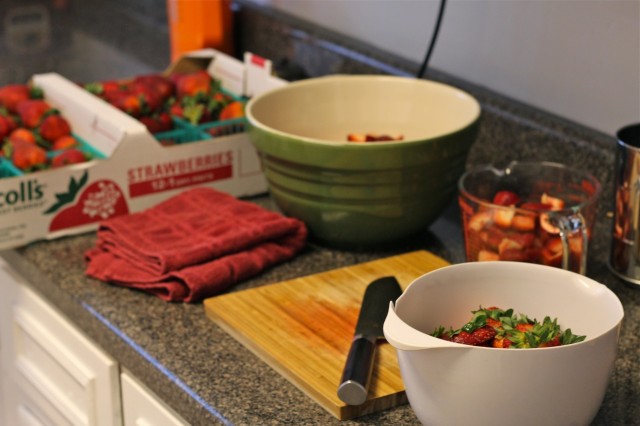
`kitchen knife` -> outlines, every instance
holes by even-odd
[[[388,311],[389,302],[394,301],[403,293],[395,277],[390,276],[378,279],[369,284],[364,295],[359,316],[350,350],[345,365],[337,394],[342,401],[350,405],[360,405],[366,401],[369,383],[373,369],[373,364],[377,339],[383,338],[383,324]]]

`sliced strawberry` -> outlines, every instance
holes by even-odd
[[[551,210],[561,210],[563,209],[565,204],[563,200],[559,198],[553,197],[545,193],[543,193],[540,202],[543,204],[549,205],[551,206]]]
[[[535,216],[531,215],[515,214],[512,220],[511,225],[513,229],[520,231],[534,231],[536,224],[536,220]]]
[[[352,133],[347,135],[347,140],[351,142],[366,142],[366,134],[365,134]]]
[[[481,237],[483,241],[489,247],[494,249],[498,249],[499,245],[506,237],[506,233],[502,230],[496,226],[490,226],[482,233]]]
[[[562,263],[562,250],[559,252],[553,252],[546,248],[543,248],[541,252],[541,261],[543,265],[551,266],[560,267]]]
[[[515,209],[511,208],[497,208],[494,210],[493,219],[494,223],[503,228],[510,228],[512,224],[513,217],[515,216]]]
[[[520,248],[507,248],[500,252],[499,256],[499,260],[504,261],[513,261],[524,262],[529,260],[524,251]]]
[[[559,228],[558,228],[552,224],[549,214],[545,213],[541,214],[539,219],[541,228],[550,234],[558,235],[560,231]]]
[[[503,253],[507,251],[514,250],[521,251],[524,247],[521,243],[513,239],[509,238],[504,238],[500,243],[498,247],[498,253],[502,256]]]
[[[451,341],[458,343],[476,346],[481,346],[486,344],[492,340],[495,337],[497,333],[493,327],[489,326],[484,326],[474,330],[473,332],[469,333],[465,331],[462,331],[451,339]]]
[[[484,211],[486,212],[479,212],[475,214],[469,219],[468,226],[469,229],[475,231],[479,231],[484,228],[493,221],[491,212]]]
[[[494,196],[493,200],[493,204],[504,206],[510,206],[515,205],[520,202],[520,197],[515,193],[511,191],[504,190],[502,191],[498,191]]]
[[[500,260],[500,258],[499,254],[488,250],[481,250],[478,252],[478,256],[477,261],[496,261]]]
[[[546,204],[533,202],[525,202],[520,205],[520,208],[533,211],[550,211],[552,206],[550,204]]]
[[[527,248],[533,246],[536,241],[536,235],[533,233],[514,233],[509,234],[508,238],[513,240],[519,243],[522,247]]]

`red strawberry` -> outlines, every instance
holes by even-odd
[[[0,115],[0,143],[6,137],[8,136],[11,131],[9,121],[5,120],[5,116]]]
[[[173,116],[175,117],[182,118],[184,117],[184,108],[178,103],[174,103],[169,109],[169,113]]]
[[[12,142],[26,142],[35,145],[36,143],[36,137],[34,133],[30,130],[23,128],[18,128],[13,130],[8,137],[8,140]]]
[[[551,210],[551,206],[550,204],[546,204],[533,202],[524,202],[520,207],[520,208],[534,211],[546,211]]]
[[[114,106],[119,109],[135,117],[139,116],[143,110],[143,102],[139,96],[129,91],[115,91],[113,92],[105,93],[106,100]]]
[[[132,89],[132,93],[137,93],[141,98],[145,104],[148,111],[152,112],[156,112],[160,111],[162,107],[165,100],[160,94],[146,87],[140,87]]]
[[[16,112],[16,108],[18,103],[22,101],[30,99],[30,88],[26,85],[22,85],[17,84],[13,85],[7,85],[0,88],[0,104],[6,108],[11,112]]]
[[[493,204],[504,206],[509,206],[517,204],[520,200],[520,198],[515,192],[509,191],[504,190],[502,191],[498,191],[494,196],[493,200]]]
[[[18,128],[18,125],[15,117],[11,115],[1,115],[2,119],[4,120],[8,127],[10,132]]]
[[[78,141],[74,137],[70,135],[66,135],[59,138],[55,140],[52,146],[52,150],[56,151],[70,148],[75,147],[78,145]]]
[[[75,148],[70,148],[58,154],[52,159],[51,164],[52,168],[62,167],[71,164],[81,163],[87,161],[87,156],[81,151]]]
[[[236,101],[225,106],[220,113],[219,120],[228,120],[236,118],[244,117],[244,105],[242,102]]]
[[[132,84],[133,87],[139,86],[143,86],[151,91],[156,93],[163,99],[167,99],[173,95],[175,91],[175,86],[173,82],[164,76],[155,74],[156,75],[149,75],[137,76],[134,80]]]
[[[105,82],[94,83],[90,83],[83,85],[84,89],[95,95],[102,97],[105,97],[105,94],[116,91],[120,91],[122,89],[122,85],[116,81],[103,81]]]
[[[44,114],[52,109],[48,103],[42,100],[36,99],[28,99],[30,100],[25,100],[18,103],[16,108],[24,126],[30,128],[36,128],[40,123]]]
[[[147,128],[151,133],[158,133],[167,131],[173,129],[173,124],[170,117],[168,113],[161,113],[155,116],[149,116],[138,118]]]
[[[196,71],[196,72],[179,76],[177,80],[176,88],[178,99],[187,96],[194,96],[198,94],[208,94],[212,88],[212,77],[204,70]]]
[[[19,141],[12,143],[9,149],[7,149],[9,155],[7,156],[19,170],[28,171],[38,168],[43,168],[47,163],[46,151],[34,144]]]
[[[61,116],[57,114],[52,114],[47,116],[46,116],[40,125],[39,130],[40,135],[46,140],[50,142],[53,142],[62,137],[70,135],[71,131],[71,128],[67,120]]]

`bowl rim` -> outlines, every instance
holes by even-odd
[[[251,98],[245,106],[245,115],[250,125],[263,131],[272,133],[284,138],[301,143],[316,144],[325,146],[354,147],[361,147],[366,146],[368,150],[377,147],[387,147],[391,145],[406,145],[418,143],[424,143],[425,139],[409,139],[398,141],[382,141],[374,143],[355,143],[347,141],[335,141],[296,135],[281,131],[257,120],[252,111],[255,105],[266,98],[282,91],[295,90],[300,87],[323,84],[334,81],[343,80],[367,80],[383,82],[396,82],[400,84],[417,84],[443,88],[459,96],[476,108],[473,116],[456,130],[435,135],[427,139],[426,141],[437,140],[462,131],[470,127],[480,119],[482,108],[478,100],[469,93],[452,85],[432,80],[390,75],[360,74],[334,74],[295,81],[287,84],[264,92]]]
[[[410,290],[414,292],[427,280],[428,275],[432,280],[434,276],[450,273],[454,270],[466,270],[470,273],[477,269],[498,268],[520,268],[525,276],[529,274],[536,275],[535,273],[544,271],[565,277],[567,282],[578,279],[587,292],[597,290],[602,291],[604,297],[610,298],[616,309],[616,315],[612,322],[612,326],[597,335],[590,335],[583,341],[568,345],[540,348],[527,348],[525,352],[544,351],[544,353],[578,347],[584,345],[589,345],[616,329],[620,326],[625,316],[624,307],[619,297],[607,286],[590,277],[556,267],[523,262],[505,261],[486,261],[484,262],[465,262],[448,265],[428,272],[412,280],[395,302],[392,308],[399,319],[408,327],[428,339],[434,339],[435,346],[457,349],[494,351],[498,353],[520,353],[520,351],[509,351],[499,348],[466,345],[442,340],[416,328],[407,323],[397,312],[398,303],[405,304],[400,301],[408,298]]]
[[[491,164],[485,164],[477,166],[467,170],[459,177],[457,185],[460,195],[465,197],[486,209],[503,210],[512,210],[524,214],[554,213],[555,214],[568,214],[580,212],[594,204],[599,200],[602,192],[602,185],[598,178],[588,171],[583,169],[570,166],[562,163],[547,161],[521,161],[513,160],[505,168],[498,168]],[[471,193],[465,186],[465,182],[475,174],[483,172],[490,172],[499,177],[508,175],[518,168],[526,168],[529,167],[544,167],[550,169],[557,169],[566,171],[581,177],[593,185],[594,190],[590,197],[579,203],[566,206],[563,208],[555,211],[549,210],[540,211],[519,207],[497,205],[490,200],[483,199]]]

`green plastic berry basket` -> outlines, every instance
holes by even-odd
[[[153,135],[163,146],[169,146],[182,144],[201,141],[205,139],[211,139],[211,136],[195,128],[193,129],[177,129],[165,132],[158,133]]]
[[[76,148],[86,154],[89,160],[94,159],[103,159],[107,157],[104,154],[93,146],[77,135],[72,133],[72,136],[78,141],[78,145]],[[50,159],[65,151],[63,150],[52,150],[47,152],[47,157]]]
[[[91,145],[82,138],[77,135],[72,133],[72,136],[79,142],[77,148],[87,156],[88,160],[97,159],[103,159],[107,157],[104,154]],[[0,178],[16,177],[25,175],[26,173],[18,168],[8,159],[4,157],[0,157]],[[46,152],[47,158],[50,160],[57,155],[63,152],[65,150],[52,150]]]

